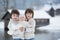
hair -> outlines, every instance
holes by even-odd
[[[30,13],[30,15],[31,13],[33,18],[34,14],[33,10],[28,8],[27,10],[26,8],[25,15],[26,17],[26,14]]]
[[[19,16],[20,15],[18,10],[14,9],[11,11],[11,17],[13,13],[14,14],[17,14]]]

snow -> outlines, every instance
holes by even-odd
[[[39,8],[45,11],[47,11],[51,9],[52,6],[56,11],[56,9],[60,9],[60,4],[55,5],[51,5],[47,4],[48,5],[45,5],[41,8]]]
[[[0,21],[0,32],[1,36],[0,34],[0,38],[1,40],[3,36],[4,38],[4,22],[2,21]]]
[[[0,23],[0,29],[4,29],[4,22],[2,20]]]
[[[57,17],[52,17],[50,20],[50,24],[49,25],[37,28],[39,30],[46,30],[51,31],[55,31],[59,30],[60,32],[60,16],[55,16]]]
[[[45,6],[41,8],[42,10],[47,11],[51,9],[51,5],[43,5]]]
[[[48,13],[43,10],[35,10],[34,13],[34,18],[40,19],[44,18],[42,19],[48,19],[52,17],[48,14]]]
[[[56,4],[58,5],[53,5],[53,7],[56,11],[56,9],[60,9],[60,4]]]

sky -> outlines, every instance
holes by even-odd
[[[55,5],[60,4],[60,0],[9,0],[9,8],[13,7],[12,6],[18,9],[21,9],[32,8],[36,7],[36,9],[40,8],[40,7],[45,5],[46,4],[52,5],[50,4]]]
[[[8,8],[10,9],[14,7],[15,8],[20,9],[33,8],[39,9],[41,7],[47,4],[51,5],[49,4],[55,5],[60,4],[60,0],[8,0]],[[4,0],[0,0],[0,8],[1,6],[0,11],[4,9]]]

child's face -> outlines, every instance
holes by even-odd
[[[26,21],[26,19],[23,15],[21,18],[20,16],[20,21]]]
[[[12,18],[14,21],[18,21],[19,19],[19,15],[15,14],[12,14]]]
[[[26,16],[28,20],[31,18],[32,18],[32,13],[26,13]]]

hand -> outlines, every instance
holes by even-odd
[[[20,31],[23,32],[24,31],[24,27],[20,27]]]

